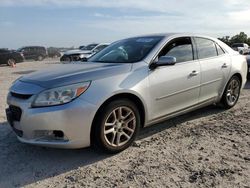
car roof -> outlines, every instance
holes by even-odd
[[[22,46],[24,47],[20,47],[23,48],[46,48],[43,46]]]
[[[205,35],[192,33],[154,33],[156,34],[151,34],[143,35],[135,36],[138,37],[148,37],[161,36],[165,38],[165,40],[166,40],[179,37],[197,37],[209,39],[215,42],[221,46],[226,52],[231,53],[235,53],[235,51],[233,49],[223,42],[216,38]],[[135,38],[133,37],[132,37],[130,38]]]

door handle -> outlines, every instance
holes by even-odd
[[[222,68],[227,68],[228,66],[225,62],[222,66]]]
[[[199,72],[198,72],[195,70],[191,72],[190,75],[191,76],[197,76]]]

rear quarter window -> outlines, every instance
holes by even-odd
[[[215,44],[212,40],[209,39],[196,37],[195,40],[197,47],[198,55],[199,59],[209,58],[217,56],[217,50]]]
[[[217,44],[216,45],[218,55],[222,55],[225,54],[224,50]]]

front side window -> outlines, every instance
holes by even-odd
[[[131,63],[138,62],[145,58],[149,53],[164,37],[162,36],[147,36],[145,37],[137,37],[121,40],[110,45],[95,55],[91,57],[88,61],[93,62],[114,63]]]
[[[177,63],[191,61],[194,59],[193,52],[192,42],[190,37],[181,37],[183,38],[178,38],[173,40],[165,46],[161,52],[159,53],[158,57],[165,56],[171,56],[176,58],[176,61]]]
[[[215,44],[212,40],[203,38],[197,38],[199,37],[195,38],[195,40],[197,47],[198,51],[198,55],[199,59],[209,58],[217,56],[217,50]]]

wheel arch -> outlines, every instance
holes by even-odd
[[[226,87],[230,80],[233,76],[237,76],[240,80],[241,84],[241,88],[242,88],[242,84],[243,80],[242,75],[238,72],[236,72],[232,74],[228,79],[220,95],[219,100],[221,99],[226,88]]]
[[[242,85],[242,75],[239,73],[235,73],[231,76],[230,80],[233,76],[237,76],[240,80],[240,81]]]
[[[94,125],[97,119],[97,115],[100,113],[101,109],[112,101],[119,99],[128,99],[132,101],[137,107],[139,111],[141,123],[141,128],[144,127],[146,117],[146,113],[144,105],[142,101],[139,97],[134,94],[130,93],[118,93],[120,94],[116,94],[105,100],[98,109],[95,114],[91,125],[91,133],[90,131],[91,145],[93,142],[93,134],[95,125]]]

